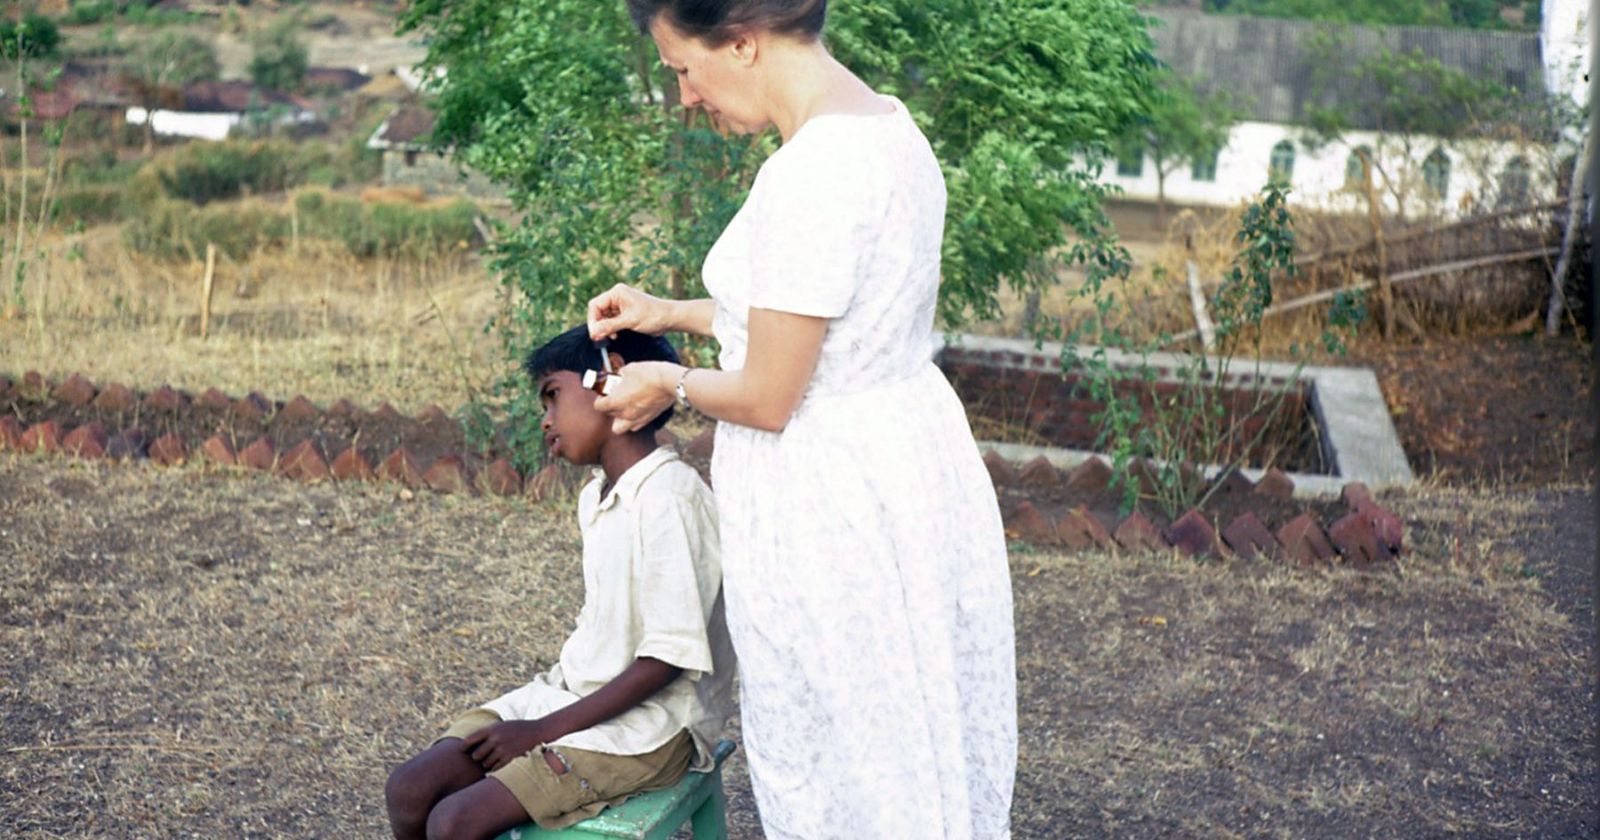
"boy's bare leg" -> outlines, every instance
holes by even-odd
[[[485,779],[483,768],[462,751],[462,739],[446,738],[434,744],[395,769],[388,778],[385,790],[386,804],[391,827],[397,840],[424,840],[430,812],[443,798]]]
[[[508,829],[529,822],[529,813],[508,789],[495,778],[486,778],[447,796],[434,807],[428,817],[426,831],[427,840],[486,840]]]

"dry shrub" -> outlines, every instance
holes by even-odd
[[[371,186],[361,189],[360,200],[364,203],[399,203],[424,204],[428,202],[427,194],[422,188],[412,185],[393,185],[389,186]]]

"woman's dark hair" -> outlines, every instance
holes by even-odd
[[[821,35],[826,20],[827,0],[627,0],[632,19],[642,34],[648,34],[649,25],[663,12],[668,15],[668,22],[680,32],[697,38],[709,46],[718,46],[729,41],[741,30],[756,29],[813,41]]]
[[[578,325],[554,338],[531,353],[523,365],[524,370],[535,382],[552,372],[567,371],[581,375],[586,371],[600,369],[599,347],[591,339],[586,325]],[[619,355],[625,362],[652,361],[679,362],[678,354],[666,339],[629,330],[623,330],[612,337],[609,349]],[[673,415],[673,409],[669,407],[640,431],[653,432],[665,426]]]

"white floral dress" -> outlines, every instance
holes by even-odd
[[[722,532],[727,620],[740,665],[742,730],[755,795],[768,838],[1006,838],[1016,762],[1013,600],[997,502],[959,401],[931,360],[945,198],[943,178],[928,144],[900,102],[890,114],[872,116],[828,115],[811,119],[762,166],[748,199],[707,257],[703,279],[717,304],[714,325],[724,370],[743,367],[750,307],[831,318],[815,373],[799,408],[779,434],[723,422],[717,428],[712,474]]]

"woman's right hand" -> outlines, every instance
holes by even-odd
[[[613,337],[619,330],[628,329],[651,335],[660,335],[673,328],[670,318],[673,302],[653,296],[625,284],[618,284],[589,301],[587,308],[588,328],[592,341]]]

